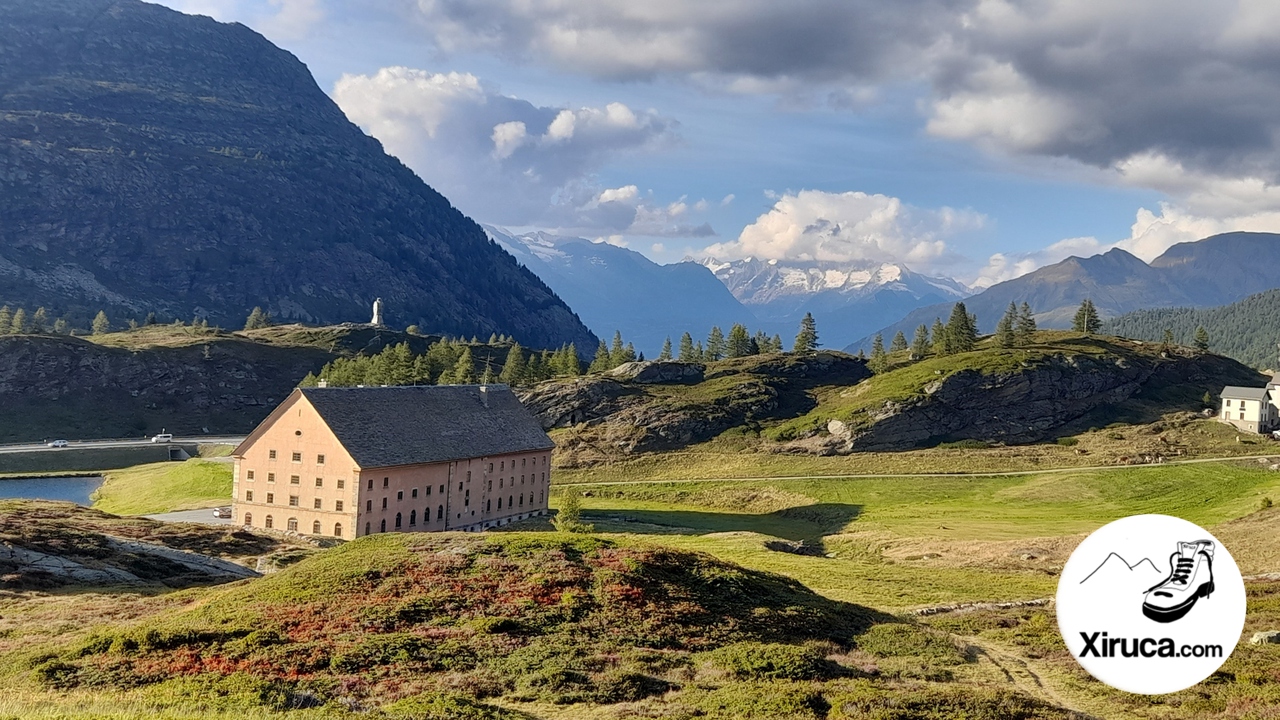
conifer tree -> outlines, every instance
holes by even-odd
[[[779,333],[778,335],[776,332],[771,341],[772,353],[779,353],[783,352],[783,347],[782,340]]]
[[[269,324],[268,315],[259,306],[255,306],[247,318],[244,327],[245,330],[253,330],[267,327]]]
[[[96,335],[107,333],[110,329],[110,323],[105,311],[100,310],[96,315],[92,323],[92,333]]]
[[[54,322],[53,331],[54,333],[60,335],[65,335],[70,334],[70,326],[68,322],[65,318],[59,318]]]
[[[695,350],[693,341],[689,332],[684,332],[680,338],[678,359],[682,362],[696,362],[701,360],[700,356],[695,355]]]
[[[816,323],[811,313],[807,313],[801,321],[800,327],[793,346],[793,352],[810,352],[814,350],[818,347],[818,335],[816,329]]]
[[[753,338],[758,354],[769,354],[775,352],[772,345],[772,341],[766,333],[762,330],[758,330]]]
[[[735,323],[731,328],[727,340],[725,353],[727,357],[732,358],[742,357],[748,355],[750,350],[749,345],[750,341],[750,337],[745,326],[739,323]]]
[[[492,370],[492,364],[486,361],[483,373],[481,374],[480,383],[485,385],[494,384],[496,379]]]
[[[723,358],[726,350],[724,337],[721,329],[717,326],[713,326],[709,334],[703,354],[704,360],[709,361],[717,361]]]
[[[29,324],[27,318],[26,313],[24,308],[19,307],[14,313],[11,323],[11,333],[16,334],[25,334],[29,329]]]
[[[388,384],[400,386],[413,384],[414,380],[414,357],[408,343],[400,343],[383,351],[388,356],[387,379]]]
[[[610,351],[603,341],[600,341],[595,356],[588,369],[588,373],[600,373],[611,369]]]
[[[623,361],[618,365],[625,363],[635,361],[638,359],[642,360],[643,356],[638,356],[633,344],[629,341],[625,347],[621,357]]]
[[[1009,348],[1014,346],[1016,342],[1015,326],[1017,322],[1018,314],[1018,310],[1016,304],[1011,301],[1005,313],[997,325],[995,336],[996,343],[1003,348]]]
[[[898,331],[891,342],[890,348],[890,352],[900,352],[905,351],[909,348],[903,331]]]
[[[1203,326],[1198,326],[1195,333],[1194,340],[1194,347],[1198,350],[1202,352],[1208,351],[1210,342],[1209,336],[1206,330]]]
[[[960,353],[972,350],[976,344],[977,334],[974,319],[968,312],[963,302],[957,302],[953,310],[944,332],[945,344],[948,354]]]
[[[1088,334],[1096,333],[1101,326],[1101,321],[1094,305],[1089,298],[1085,298],[1082,302],[1073,319],[1073,324],[1072,329],[1077,332],[1082,332]]]
[[[38,307],[31,319],[31,332],[36,333],[44,333],[49,331],[49,322],[48,311],[43,307]]]
[[[564,374],[574,378],[582,375],[580,362],[576,348],[576,344],[570,343],[568,347],[566,348],[561,370]]]
[[[929,331],[927,325],[921,324],[916,328],[911,347],[911,355],[912,359],[917,360],[921,359],[929,352]]]
[[[521,384],[525,381],[527,368],[523,350],[517,342],[511,346],[499,378],[501,382],[513,387]]]
[[[943,355],[947,353],[947,349],[946,332],[945,327],[939,318],[935,318],[931,331],[931,340],[933,352],[938,355]]]
[[[155,312],[149,312],[145,318],[144,325],[148,326],[157,324],[158,320]]]
[[[474,366],[474,362],[470,346],[464,346],[463,350],[456,363],[451,374],[451,384],[473,384],[476,380]]]
[[[694,356],[698,362],[706,362],[707,360],[706,353],[700,340],[695,345]]]
[[[495,345],[499,343],[498,335],[492,332],[487,344],[491,345]]]
[[[608,369],[621,365],[625,361],[625,349],[622,336],[620,330],[615,332],[611,346],[609,350],[609,365]]]
[[[881,334],[877,333],[873,339],[872,347],[869,359],[867,365],[872,372],[878,374],[884,372],[887,366],[887,360],[883,340]]]
[[[1027,302],[1023,302],[1019,309],[1014,328],[1014,332],[1016,344],[1020,346],[1024,346],[1030,344],[1033,340],[1037,327],[1033,312]]]
[[[665,338],[659,355],[657,359],[660,361],[667,361],[672,359],[672,344],[669,336]]]
[[[1162,352],[1166,353],[1170,352],[1175,344],[1175,339],[1172,330],[1169,328],[1165,328],[1163,332],[1161,348]]]
[[[10,334],[12,327],[12,310],[8,305],[0,306],[0,335]]]

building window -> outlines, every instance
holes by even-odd
[[[508,509],[510,509],[514,506],[513,499],[510,495],[508,501]]]
[[[544,499],[544,496],[542,491],[540,491],[539,494],[539,503],[542,503]]]
[[[246,475],[246,479],[251,481],[255,479],[254,470],[247,470]]]
[[[290,484],[296,485],[300,484],[300,476],[294,475],[290,475]]]
[[[318,535],[322,533],[321,521],[317,520],[313,522],[312,534]]]
[[[253,502],[253,490],[248,490],[245,494],[245,498],[246,502]]]
[[[492,501],[491,499],[486,501],[486,512],[491,512],[492,508]]]
[[[437,520],[443,519],[444,511],[444,506],[439,504],[437,515]]]
[[[299,496],[291,495],[289,498],[289,505],[296,508],[299,504]]]
[[[521,483],[522,485],[525,484],[525,475],[521,475]]]
[[[472,475],[471,471],[467,471],[466,476],[466,482],[470,482],[472,478]]]
[[[387,509],[388,498],[384,497],[383,499],[382,497],[382,508],[383,510]]]
[[[315,487],[319,488],[324,486],[323,485],[323,479],[319,477],[315,478]]]
[[[296,518],[289,518],[287,521],[287,531],[293,532],[297,532],[298,528],[298,522]]]
[[[338,489],[344,489],[345,487],[345,480],[343,479],[337,479],[336,484]]]
[[[276,482],[275,481],[275,477],[274,473],[270,472],[269,471],[267,478],[267,482],[272,483]]]
[[[494,466],[492,462],[490,462],[488,468],[488,472],[492,473],[494,470]]]
[[[335,503],[335,511],[340,512],[344,511],[344,502],[341,500],[337,500]]]
[[[416,526],[416,510],[411,510],[409,518],[409,526]]]
[[[545,482],[546,478],[545,472],[541,474],[541,477],[540,482]]]
[[[501,478],[499,480],[499,488],[505,487],[504,486],[504,480],[505,479]]]
[[[411,497],[416,499],[418,496],[418,488],[413,488],[412,490]]]
[[[371,533],[371,524],[368,522],[366,522],[364,533],[366,536]]]
[[[244,526],[252,526],[252,513],[245,513],[244,518]]]
[[[432,494],[432,487],[427,485],[426,490],[426,495],[429,496]]]
[[[523,507],[523,493],[520,497],[519,505],[522,507]]]
[[[500,465],[499,470],[505,470],[505,459],[504,461],[500,461]]]
[[[1225,405],[1228,407],[1232,406],[1231,405],[1231,401],[1230,399],[1226,399],[1225,401]]]
[[[268,529],[273,529],[273,518],[270,514],[265,517],[264,527]]]
[[[444,486],[443,484],[439,486],[439,491],[442,496],[445,492],[445,484]]]
[[[498,498],[498,509],[501,510],[502,508],[502,499],[500,498]]]
[[[322,498],[314,498],[314,509],[318,510],[322,510]]]
[[[336,537],[342,537],[342,526],[340,523],[336,523],[334,527],[333,535]]]
[[[302,461],[302,454],[299,452],[293,452],[291,455],[291,461],[299,463]]]
[[[325,464],[325,455],[318,453],[316,463],[317,465],[321,465]]]
[[[266,498],[267,505],[268,504],[272,504],[274,501],[274,494],[272,493],[267,493]]]
[[[385,518],[381,520],[380,527],[380,532],[386,533],[386,520]]]
[[[403,500],[403,491],[398,491],[397,494],[397,501],[399,502]]]
[[[372,507],[372,503],[371,499],[366,501],[366,511],[370,511],[371,513]]]
[[[521,461],[521,468],[526,467],[527,463],[527,458],[522,458]]]
[[[277,457],[276,450],[269,450],[268,452],[268,456],[269,460],[275,460]]]
[[[372,477],[369,477],[367,485],[367,489],[371,490],[374,489],[374,481]]]
[[[402,526],[402,513],[397,513],[395,520],[395,528],[399,530]]]
[[[389,487],[389,477],[384,477],[383,482],[383,488],[385,488]]]

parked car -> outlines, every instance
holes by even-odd
[[[228,506],[213,508],[213,517],[220,519],[228,519],[232,518],[232,508]]]
[[[64,448],[68,446],[69,442],[63,439],[58,439],[46,443],[47,447],[54,448]]]
[[[151,443],[170,443],[173,439],[173,435],[168,433],[162,433],[156,435],[151,438]]]

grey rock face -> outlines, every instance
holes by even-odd
[[[673,361],[638,361],[625,363],[605,373],[610,378],[646,384],[659,383],[697,383],[704,379],[705,366],[699,363],[689,363]]]

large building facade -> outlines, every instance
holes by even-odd
[[[546,513],[550,487],[552,441],[506,385],[296,389],[234,452],[233,514],[235,522],[244,526],[344,538],[394,531],[478,531]]]

